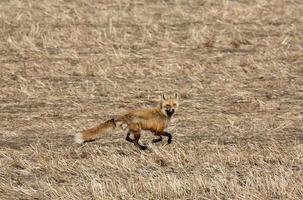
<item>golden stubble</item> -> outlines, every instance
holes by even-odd
[[[289,0],[219,1],[201,0],[135,1],[128,0],[90,1],[2,0],[0,6],[0,199],[228,199],[302,199],[303,189],[302,91],[303,81],[302,58],[303,30],[301,1]],[[157,104],[158,96],[167,92],[178,92],[182,100],[177,113],[173,117],[168,130],[173,136],[173,143],[167,146],[165,141],[156,145],[149,144],[153,138],[152,134],[142,134],[142,143],[148,143],[151,149],[144,152],[124,141],[125,131],[107,135],[100,140],[89,144],[77,145],[73,143],[73,135],[84,129],[92,127],[118,114],[141,107],[152,107]]]

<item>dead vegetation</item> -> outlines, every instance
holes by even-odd
[[[145,1],[117,0],[105,1],[90,0],[86,1],[4,0],[0,2],[0,128],[0,199],[298,199],[303,199],[303,125],[302,121],[303,103],[303,3],[298,0],[243,0],[205,1],[162,0]],[[178,90],[182,98],[180,109],[169,128],[174,140],[172,145],[158,144],[143,152],[124,140],[125,134],[121,132],[106,136],[98,141],[80,146],[73,143],[72,136],[81,130],[95,125],[111,116],[132,108],[155,105],[159,94]],[[142,139],[146,143],[150,143],[152,136],[145,134]]]

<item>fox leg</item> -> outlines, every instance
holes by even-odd
[[[128,124],[129,131],[127,137],[127,141],[131,140],[133,143],[141,149],[143,150],[147,149],[147,146],[141,145],[139,142],[139,140],[141,136],[140,131],[140,127],[136,124],[130,124],[129,126]],[[133,140],[128,136],[132,133],[134,137],[134,140]]]
[[[127,135],[125,139],[126,140],[132,143],[134,143],[134,139],[133,141],[130,137],[131,132],[128,131]]]
[[[168,139],[167,143],[170,144],[172,141],[172,135],[169,133],[164,131],[162,132],[158,132],[154,134],[158,136],[158,138],[154,139],[153,142],[154,143],[162,141],[162,136],[168,137]]]
[[[158,138],[152,140],[153,143],[156,143],[162,141],[163,138],[159,135],[158,134]]]
[[[141,145],[139,142],[140,136],[141,138],[140,132],[135,132],[134,135],[135,137],[134,144],[139,147],[139,148],[143,150],[147,149],[147,146]]]
[[[134,138],[134,144],[139,147],[139,148],[143,150],[147,149],[147,146],[143,145],[142,146],[139,142],[140,136],[141,138],[140,131],[136,131],[138,132],[134,132],[134,136],[135,140]]]
[[[164,131],[163,134],[163,136],[169,137],[168,138],[167,144],[170,144],[172,141],[172,135],[169,133]]]

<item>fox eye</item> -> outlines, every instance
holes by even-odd
[[[174,108],[176,105],[176,103],[173,103]]]

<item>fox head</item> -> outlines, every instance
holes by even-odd
[[[163,94],[161,97],[160,106],[161,111],[165,116],[170,117],[175,113],[178,107],[178,104],[179,98],[177,93],[176,93],[172,96],[167,96]]]

